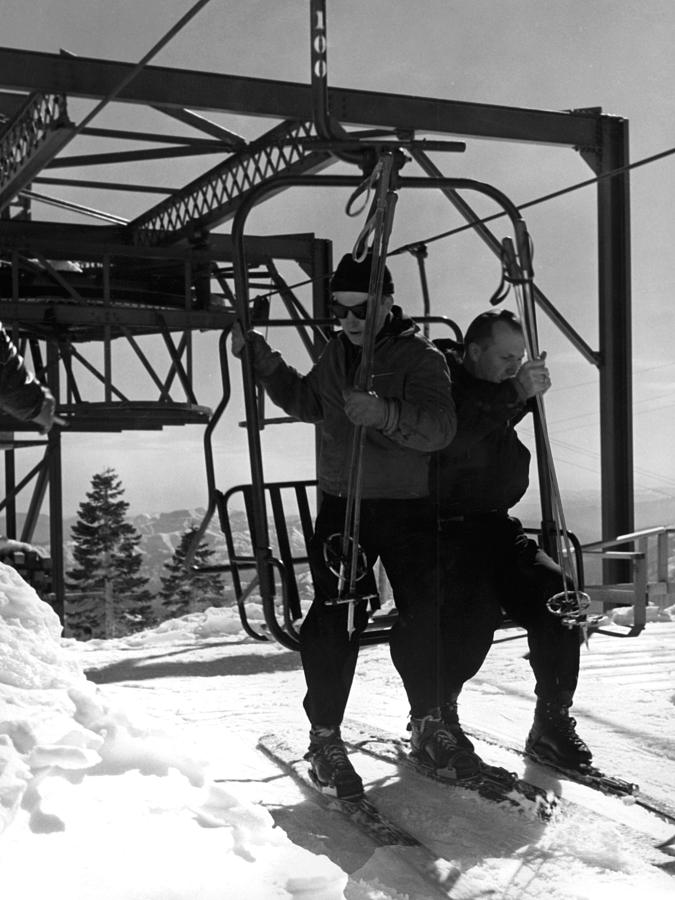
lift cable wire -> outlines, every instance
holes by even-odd
[[[580,456],[587,458],[589,462],[601,460],[600,452],[565,441],[559,438],[550,437],[551,443],[561,450],[568,451]],[[675,488],[675,480],[666,476],[661,472],[652,471],[641,467],[634,467],[634,473],[657,481],[671,488]],[[584,465],[558,453],[556,458],[572,467],[599,474],[600,468],[596,466]],[[530,438],[534,438],[534,430],[522,424],[519,429],[519,433]],[[671,497],[664,491],[660,491],[666,496]]]
[[[515,206],[520,211],[597,183],[603,180],[617,176],[675,154],[675,146],[666,150],[618,168],[609,171]],[[486,224],[504,216],[505,212],[500,212],[437,234],[426,239],[405,244],[389,252],[387,257],[415,251],[422,245],[428,244],[474,228],[479,225]],[[316,283],[321,279],[309,278],[287,286],[291,290]],[[264,294],[258,295],[258,299],[264,300],[279,294],[281,290],[275,289]],[[321,277],[327,280],[332,277],[332,273]]]
[[[675,154],[675,146],[651,156],[609,171],[526,202],[516,207],[520,211],[567,194],[583,188],[617,176]],[[437,234],[424,240],[403,245],[390,252],[390,256],[413,250],[421,244],[428,244],[475,227],[477,225],[488,223],[504,216],[505,212],[500,212],[473,222],[467,223],[451,230]]]

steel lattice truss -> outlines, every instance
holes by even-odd
[[[214,227],[232,217],[242,200],[252,188],[276,176],[316,170],[331,161],[328,152],[307,152],[303,142],[317,135],[311,122],[290,123],[280,125],[250,145],[134,221],[130,225],[137,243],[144,244],[158,243],[174,240],[187,230],[194,230],[196,222],[202,228]]]
[[[72,134],[74,128],[68,117],[66,97],[62,94],[33,94],[21,111],[0,136],[0,211],[7,205],[21,188],[55,156]]]

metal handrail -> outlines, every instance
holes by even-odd
[[[584,549],[584,553],[591,555],[597,555],[609,559],[642,559],[647,557],[644,551],[622,551],[604,550],[599,548],[597,549]]]
[[[583,552],[593,552],[597,549],[602,549],[624,543],[662,534],[675,533],[675,525],[658,526],[618,536],[612,539],[593,542],[582,545]]]
[[[675,533],[675,526],[668,525],[645,528],[610,539],[592,542],[583,545],[581,549],[584,554],[609,559],[623,559],[632,561],[632,586],[634,622],[628,636],[635,636],[643,630],[647,622],[647,607],[650,603],[650,585],[665,585],[666,595],[670,594],[671,581],[668,570],[668,555],[669,535]],[[650,582],[648,572],[651,538],[656,540],[656,581]],[[634,549],[612,549],[632,543]],[[596,585],[596,588],[612,588],[612,585]],[[616,634],[614,632],[605,632],[599,628],[600,633]]]

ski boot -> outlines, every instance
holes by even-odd
[[[310,764],[309,774],[312,780],[321,792],[342,799],[355,799],[363,795],[363,783],[350,761],[340,734],[340,726],[326,727],[317,726],[310,729],[310,746],[304,757]]]
[[[569,769],[581,771],[590,767],[592,759],[592,754],[589,748],[576,732],[576,720],[569,715],[569,703],[539,700],[535,710],[534,721],[526,742],[525,752],[528,756],[542,763]]]
[[[460,747],[469,751],[474,751],[474,745],[470,739],[463,730],[459,720],[458,713],[457,698],[447,701],[441,706],[441,718],[445,727],[455,738]]]
[[[441,718],[437,709],[430,714],[421,718],[411,717],[410,723],[411,737],[411,757],[424,767],[433,769],[437,774],[450,780],[459,782],[473,779],[481,774],[483,765],[481,760],[472,750],[462,746],[450,729],[446,726]]]

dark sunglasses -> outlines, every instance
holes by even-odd
[[[363,320],[366,318],[367,314],[368,301],[352,306],[346,306],[332,299],[329,304],[329,309],[332,315],[339,319],[343,319],[347,317],[350,312],[358,319]]]

